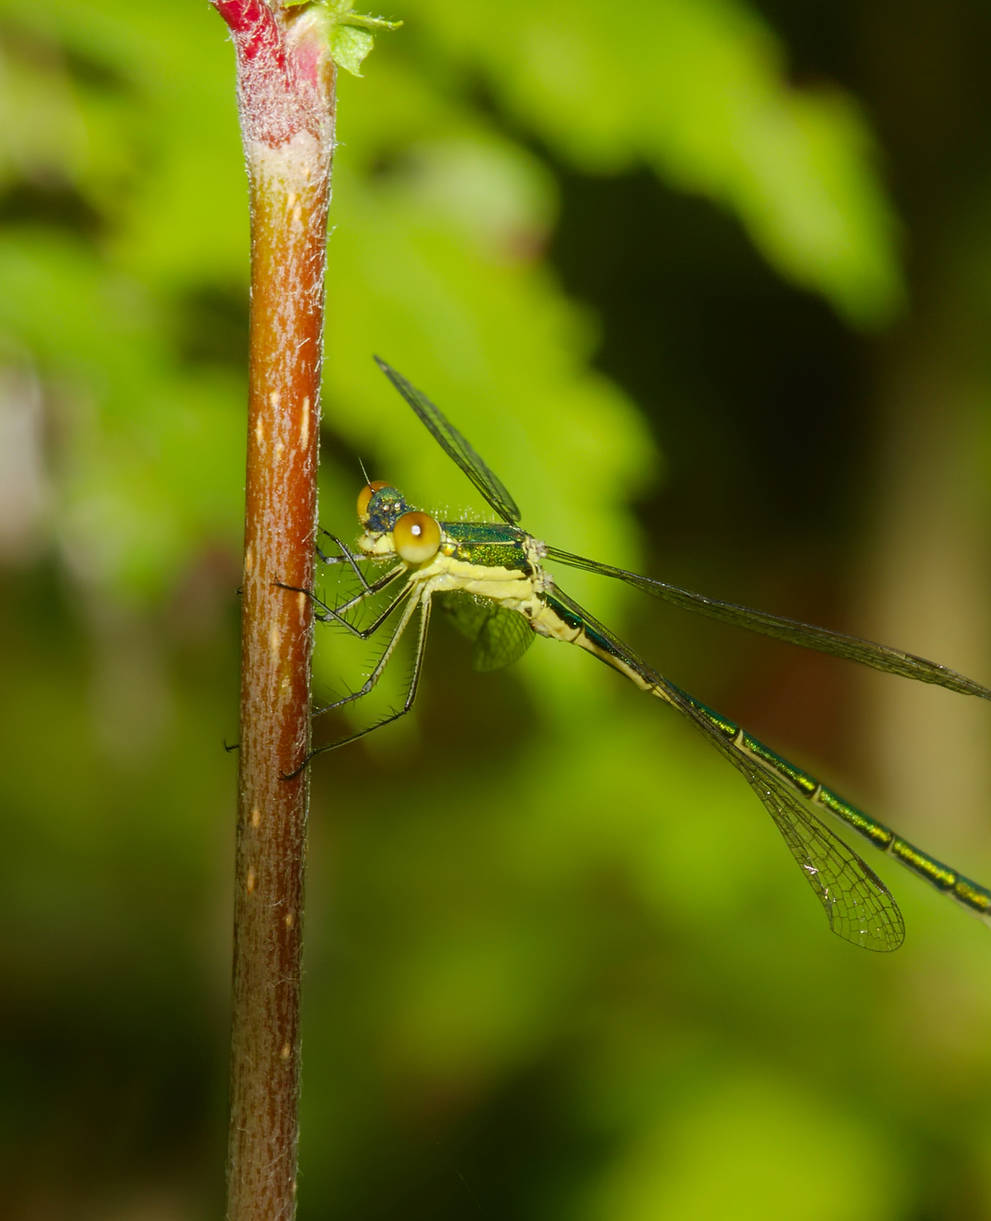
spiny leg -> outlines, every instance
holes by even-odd
[[[386,588],[399,577],[407,573],[406,564],[399,564],[373,582],[369,583],[363,579],[364,587],[358,594],[334,608],[335,616],[350,629],[354,631],[353,625],[341,617],[343,612],[351,609]],[[367,636],[375,628],[360,631],[356,634]]]
[[[314,710],[314,716],[340,707],[366,695],[376,686],[398,643],[405,631],[419,603],[419,599],[411,596],[411,586],[406,586],[368,629],[360,630],[348,625],[351,631],[360,638],[366,639],[382,626],[386,619],[406,597],[409,601],[383,651],[362,687],[350,694]]]
[[[326,554],[318,545],[314,544],[314,549],[321,562],[330,565],[347,562],[359,561],[373,559],[374,557],[363,553],[356,557],[341,539],[325,528],[321,527],[320,534],[325,535],[336,545],[341,554],[335,556]]]
[[[366,727],[337,741],[312,749],[294,771],[283,777],[286,781],[295,778],[314,756],[351,743],[397,720],[409,712],[415,700],[424,656],[431,605],[429,595],[421,600],[410,602],[378,663],[361,691],[318,710],[315,715],[327,710],[338,707],[369,692],[378,680],[400,637],[407,627],[418,605],[421,612],[414,657],[407,692],[402,706]]]
[[[399,594],[369,628],[359,629],[344,617],[343,613],[386,588],[406,571],[405,564],[394,568],[370,584],[363,579],[364,587],[357,595],[335,607],[331,606],[312,590],[280,582],[273,582],[278,587],[305,595],[321,608],[314,616],[319,622],[332,622],[340,625],[361,638],[366,638],[374,632],[395,608],[401,600],[405,591]]]
[[[359,565],[360,562],[371,561],[382,558],[362,553],[355,555],[339,537],[322,528],[322,533],[326,534],[337,546],[340,552],[339,556],[328,556],[319,547],[315,547],[316,554],[321,561],[328,565],[348,563],[362,588],[355,597],[335,608],[339,612],[355,605],[364,598],[384,588],[395,575],[404,571],[406,566],[398,566],[385,576],[370,584]]]
[[[314,549],[318,557],[324,564],[331,565],[343,563],[349,564],[363,586],[367,588],[368,584],[364,575],[359,566],[361,562],[374,560],[378,557],[362,553],[355,555],[339,537],[322,528],[320,532],[326,534],[338,547],[340,554],[336,556],[327,555],[316,545]]]
[[[405,572],[407,567],[403,564],[399,564],[374,582],[369,582],[358,563],[381,558],[362,553],[357,555],[337,536],[322,528],[322,533],[326,534],[336,545],[341,553],[337,556],[327,556],[317,547],[316,552],[321,561],[327,564],[348,563],[362,587],[357,595],[333,609],[337,616],[361,602],[364,598],[372,595],[384,588],[397,576]]]

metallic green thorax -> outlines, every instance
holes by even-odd
[[[518,570],[529,574],[533,572],[533,566],[526,545],[530,538],[520,528],[502,523],[444,522],[440,524],[444,535],[441,547],[445,554],[460,561],[483,568],[497,567]]]

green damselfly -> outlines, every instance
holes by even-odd
[[[414,659],[403,705],[361,730],[313,752],[336,748],[400,718],[412,707],[421,671],[433,597],[438,593],[459,595],[446,601],[461,628],[473,639],[475,668],[493,669],[519,658],[535,634],[577,645],[681,713],[745,778],[771,816],[837,935],[854,944],[876,951],[895,950],[904,940],[904,918],[887,888],[871,868],[817,817],[813,807],[821,808],[991,925],[991,892],[907,842],[742,729],[665,678],[559,588],[544,566],[545,560],[615,578],[669,602],[754,631],[895,674],[991,700],[990,689],[942,665],[887,646],[714,599],[549,546],[521,529],[518,504],[474,449],[431,401],[378,357],[379,366],[449,457],[459,466],[501,520],[493,523],[443,521],[409,505],[396,487],[380,481],[366,483],[357,500],[362,531],[355,551],[331,534],[339,555],[318,554],[328,564],[346,563],[361,582],[358,594],[334,607],[316,598],[318,619],[335,622],[364,639],[386,629],[386,644],[361,689],[316,711],[323,712],[367,695],[377,684],[406,630],[417,620]],[[398,585],[398,590],[370,625],[358,628],[347,614],[375,596]],[[385,570],[370,581],[362,569],[368,566]]]

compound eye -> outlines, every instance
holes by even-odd
[[[375,493],[386,487],[391,486],[385,481],[379,480],[370,482],[363,487],[359,493],[357,500],[357,511],[360,523],[364,523],[367,518],[368,507]]]
[[[431,516],[421,511],[411,511],[404,514],[397,520],[393,529],[393,539],[395,550],[401,559],[410,564],[420,564],[432,558],[438,551],[441,539],[441,531],[438,522]]]

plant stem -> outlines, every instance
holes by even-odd
[[[235,887],[231,1093],[227,1214],[230,1221],[286,1221],[294,1215],[300,1073],[300,995],[308,778],[306,769],[287,781],[309,751],[312,608],[308,597],[283,590],[278,583],[311,588],[315,531],[326,232],[334,122],[334,69],[315,25],[297,10],[289,18],[257,0],[212,0],[232,30],[237,55],[239,112],[250,184],[251,228],[251,303],[244,562],[243,568],[240,763]]]

